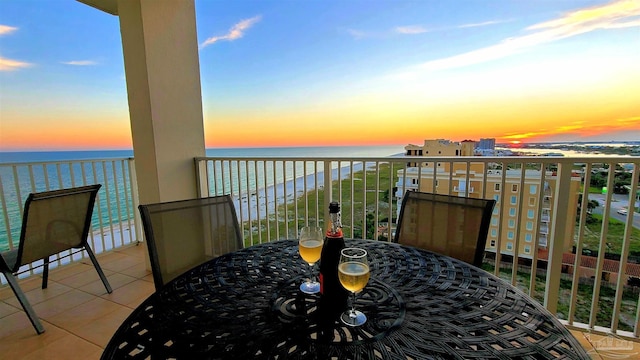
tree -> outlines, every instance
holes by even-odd
[[[596,200],[589,200],[587,203],[586,223],[593,223],[595,220],[592,215],[594,209],[598,207],[600,203]],[[580,202],[579,201],[577,211],[576,222],[579,222],[580,218],[581,211],[581,207],[582,203]]]

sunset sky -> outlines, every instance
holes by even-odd
[[[444,138],[454,140],[493,138],[500,142],[640,140],[640,0],[617,1],[429,0],[319,0],[301,1],[195,0],[207,147],[232,147],[420,144],[426,139]],[[0,0],[0,151],[76,149],[131,149],[131,139],[119,19],[73,0]]]

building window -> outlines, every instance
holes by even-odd
[[[501,185],[500,183],[496,183],[495,185],[494,183],[494,190],[496,191],[500,191],[500,185]]]
[[[494,226],[498,226],[498,219],[494,217],[492,217],[491,221],[491,225]]]
[[[533,195],[537,194],[537,185],[533,184],[531,186],[530,184],[529,192],[532,196]]]
[[[534,217],[534,211],[533,209],[529,209],[527,212],[527,216],[529,219],[533,219]]]
[[[524,252],[528,254],[531,253],[531,246],[529,245],[525,245],[524,250]]]
[[[506,247],[506,248],[508,251],[512,251],[513,249],[513,243],[511,242],[507,242]]]
[[[508,223],[508,227],[510,228],[514,228],[515,226],[515,220],[513,219],[509,219]]]
[[[531,231],[533,230],[533,222],[531,221],[527,221],[526,226],[526,230]]]
[[[532,234],[530,233],[526,233],[525,236],[525,241],[528,242],[532,242]]]
[[[497,237],[497,230],[495,229],[491,229],[491,237]]]
[[[490,243],[490,247],[495,247],[496,245],[496,240],[491,240]]]
[[[510,204],[515,205],[517,204],[517,197],[516,195],[512,195],[510,198]]]
[[[501,196],[497,194],[493,196],[493,199],[497,202],[495,203],[499,202],[500,197]]]
[[[513,240],[514,238],[514,232],[512,231],[508,231],[507,236],[507,237],[509,240]]]
[[[509,215],[512,216],[516,216],[516,208],[513,207],[509,209]]]
[[[512,187],[512,192],[517,192],[518,190],[518,186],[517,184],[513,184]]]
[[[499,207],[497,206],[495,206],[493,210],[493,215],[495,215],[499,214]]]
[[[530,197],[529,198],[529,206],[535,206],[536,202],[536,198],[532,196]]]

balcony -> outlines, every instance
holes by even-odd
[[[473,193],[467,186],[465,195],[510,200],[497,203],[486,253],[485,269],[509,281],[542,303],[570,328],[592,337],[598,334],[608,340],[612,337],[638,341],[638,265],[628,259],[631,251],[640,241],[632,231],[639,221],[634,215],[624,218],[615,214],[613,193],[604,196],[603,217],[623,227],[621,238],[612,246],[608,232],[615,236],[612,224],[596,233],[586,222],[586,213],[577,213],[577,204],[588,200],[579,192],[589,177],[574,177],[572,172],[540,172],[535,184],[526,176],[517,177],[518,169],[558,167],[568,169],[579,163],[588,168],[604,165],[633,164],[633,181],[638,181],[640,158],[575,158],[475,158],[437,158],[437,162],[482,167],[473,174],[475,181],[486,179]],[[21,280],[47,329],[59,327],[98,347],[104,345],[119,322],[153,289],[144,258],[145,246],[135,246],[143,240],[138,218],[134,158],[102,160],[71,160],[41,163],[0,164],[2,213],[0,224],[9,247],[16,243],[20,224],[21,201],[29,192],[99,182],[104,185],[98,196],[90,241],[100,258],[115,291],[109,295],[92,282],[98,279],[82,254],[56,259],[53,279],[61,283],[44,291],[38,287],[39,264],[22,269]],[[296,236],[296,229],[308,222],[321,224],[330,199],[341,201],[345,236],[388,241],[388,233],[377,231],[390,222],[393,230],[404,191],[422,190],[435,180],[447,185],[438,186],[437,191],[457,193],[446,172],[430,172],[408,167],[404,158],[375,158],[225,157],[196,159],[199,195],[233,194],[246,246]],[[5,286],[0,289],[2,329],[16,329],[24,341],[35,336],[10,289]],[[87,327],[98,326],[87,334],[101,334],[99,338],[85,338],[75,320],[67,319],[84,307],[67,308],[65,304],[84,304],[89,299],[104,306],[105,319],[82,323]],[[526,201],[527,195],[543,199],[546,194],[532,194],[532,189],[540,189],[550,182],[557,200],[554,209],[525,208],[542,201]],[[550,223],[541,222],[540,227],[547,227],[547,234],[526,238],[529,216],[537,212],[549,217]],[[496,162],[511,170],[494,179],[487,175]],[[0,346],[13,347],[16,331],[7,330],[0,341]],[[100,331],[101,321],[112,327]],[[510,186],[492,186],[491,181],[503,183]],[[512,196],[522,198],[513,205]]]

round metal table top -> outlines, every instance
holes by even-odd
[[[506,359],[590,359],[584,349],[565,327],[542,306],[511,285],[482,270],[460,261],[427,251],[386,242],[347,239],[347,246],[361,247],[368,251],[371,278],[364,290],[357,295],[356,307],[367,315],[368,321],[360,327],[348,327],[338,320],[322,321],[318,307],[319,296],[301,293],[298,286],[310,274],[310,267],[300,258],[296,241],[284,240],[254,246],[218,257],[183,274],[144,301],[119,328],[105,349],[102,359],[145,359],[149,358],[204,359]]]

